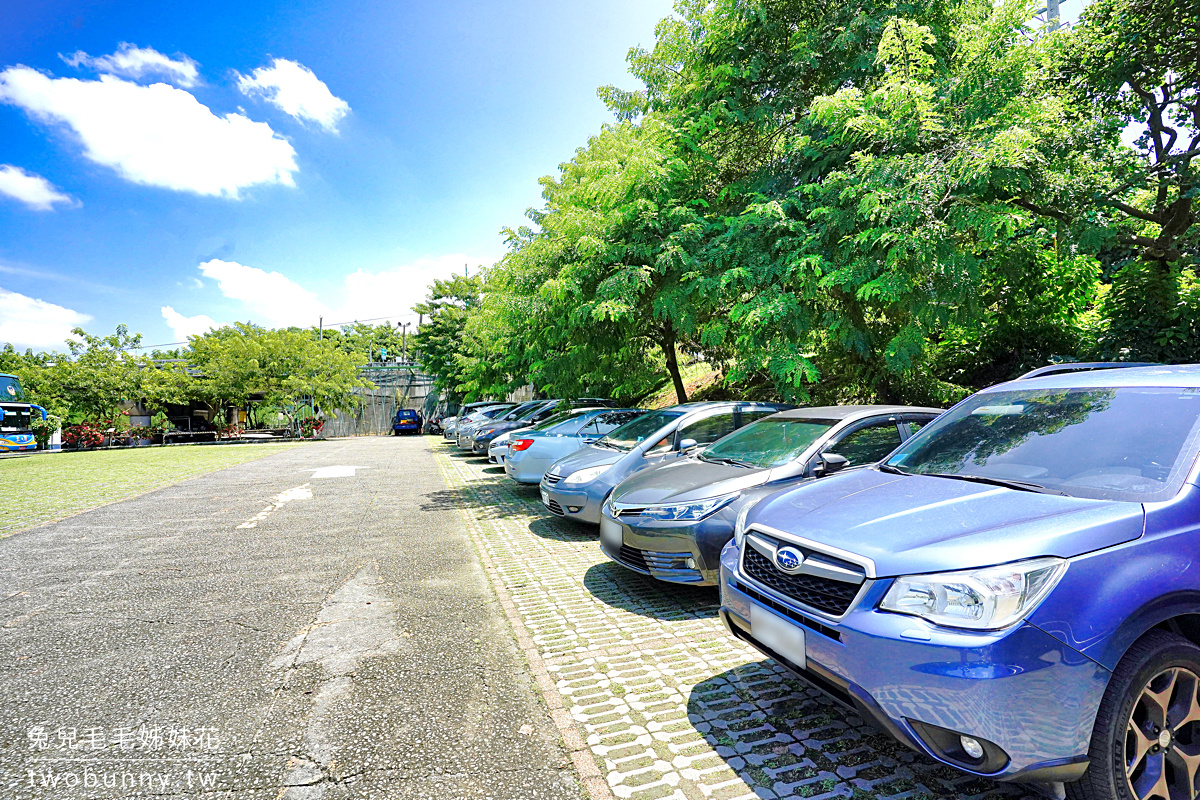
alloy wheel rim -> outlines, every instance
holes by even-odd
[[[1194,800],[1200,792],[1200,676],[1185,667],[1171,667],[1160,672],[1147,682],[1132,707],[1126,727],[1124,743],[1124,761],[1127,786],[1135,800]]]

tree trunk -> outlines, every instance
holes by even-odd
[[[687,403],[688,399],[678,364],[675,346],[675,339],[673,330],[669,326],[664,326],[662,338],[660,342],[666,361],[666,365],[674,386],[678,403]]]

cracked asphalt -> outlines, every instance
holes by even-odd
[[[315,443],[216,472],[0,539],[0,783],[5,798],[112,798],[161,796],[322,800],[341,798],[581,798],[578,776],[468,536],[460,504],[453,502],[426,439],[383,437]]]

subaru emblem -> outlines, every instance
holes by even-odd
[[[804,557],[803,553],[795,548],[788,546],[778,548],[775,558],[776,563],[780,570],[788,574],[793,574],[799,571],[802,567],[804,563]]]

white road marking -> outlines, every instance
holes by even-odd
[[[287,490],[275,496],[270,504],[251,519],[236,527],[240,529],[248,529],[255,528],[259,522],[266,519],[269,515],[289,502],[300,500],[311,500],[313,496],[310,484],[306,484]]]
[[[356,469],[366,469],[369,467],[341,465],[313,469],[313,478],[318,479],[348,477],[354,477]]]

